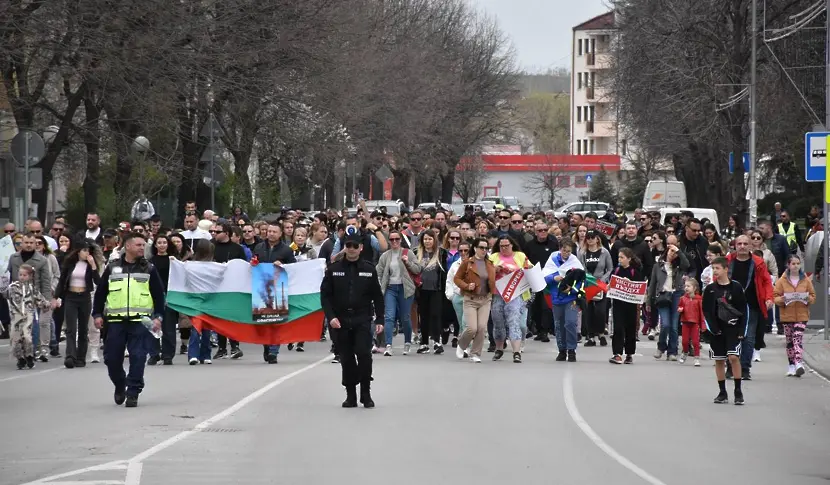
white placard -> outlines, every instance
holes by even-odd
[[[10,256],[16,252],[14,246],[11,236],[4,236],[0,241],[0,274],[6,273],[8,269],[8,264]]]

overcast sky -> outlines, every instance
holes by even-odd
[[[608,0],[470,0],[471,3],[496,18],[500,26],[510,37],[517,51],[520,68],[532,71],[543,71],[549,68],[560,67],[570,68],[570,52],[572,27],[609,10],[606,6]]]

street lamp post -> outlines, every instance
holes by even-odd
[[[147,151],[149,150],[150,144],[149,140],[143,136],[137,136],[133,142],[133,150],[138,154],[139,162],[139,187],[140,197],[144,196],[143,186],[144,176],[144,158]]]
[[[45,129],[42,136],[45,144],[48,146],[50,145],[56,136],[59,131],[59,127],[52,125]],[[51,186],[51,200],[52,214],[54,215],[56,212],[56,187],[55,180],[53,175],[50,182]]]

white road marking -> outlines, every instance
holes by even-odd
[[[603,440],[591,427],[580,414],[574,399],[572,371],[567,370],[563,382],[563,390],[565,405],[573,421],[591,441],[611,458],[618,463],[641,478],[648,483],[652,485],[666,485],[665,483],[647,472],[620,454]]]
[[[9,344],[0,344],[0,348],[7,347],[9,347]]]
[[[310,370],[330,360],[334,357],[330,354],[328,356],[273,381],[250,394],[231,406],[195,426],[191,429],[180,433],[150,448],[127,460],[121,460],[84,468],[40,479],[22,485],[66,485],[67,483],[90,484],[90,481],[80,482],[55,482],[64,478],[80,475],[88,472],[106,470],[126,469],[126,477],[124,482],[112,482],[127,485],[140,485],[143,462],[156,454],[213,425],[239,411],[243,408],[281,384]],[[58,369],[50,369],[45,372]]]
[[[11,377],[0,379],[0,383],[5,382],[11,381],[28,377],[32,377],[55,371],[60,370],[60,366],[55,368],[53,368],[40,371],[33,372],[24,370],[19,371],[19,374]]]

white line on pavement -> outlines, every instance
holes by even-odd
[[[277,379],[250,394],[231,406],[195,426],[190,430],[184,431],[148,449],[128,460],[116,461],[80,469],[43,478],[23,485],[56,485],[70,482],[54,482],[63,478],[71,477],[94,471],[121,469],[127,469],[124,485],[140,485],[143,462],[158,453],[211,426],[235,413],[281,384],[310,370],[325,362],[329,362],[333,356],[329,354],[328,356],[293,372]],[[58,369],[50,369],[46,372]]]
[[[647,472],[620,454],[603,440],[591,427],[580,414],[574,399],[572,371],[567,370],[563,381],[563,390],[565,405],[573,421],[591,441],[611,458],[615,461],[641,478],[651,485],[666,485],[665,483]]]
[[[22,371],[17,375],[10,377],[0,379],[0,383],[11,381],[28,377],[32,377],[62,369],[58,367],[35,372]]]
[[[8,344],[0,344],[0,348],[4,347],[8,347],[10,345]]]

